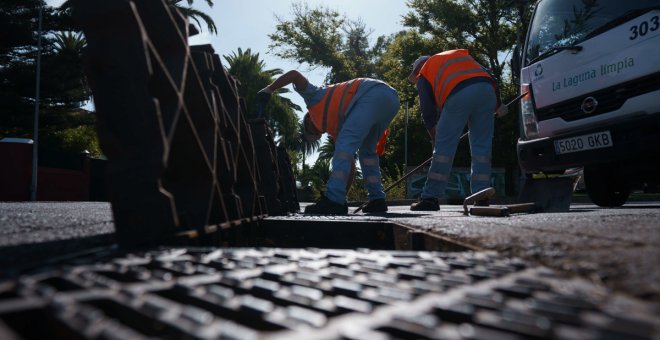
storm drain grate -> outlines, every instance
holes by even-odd
[[[658,313],[640,303],[617,298],[584,281],[563,278],[548,269],[531,267],[523,261],[505,258],[490,252],[443,252],[254,248],[213,249],[207,248],[187,248],[118,254],[110,252],[94,261],[82,259],[74,264],[26,275],[0,283],[0,335],[7,339],[80,338],[234,338],[238,339],[267,338],[305,339],[316,338],[378,339],[401,338],[495,339],[536,338],[651,338],[658,336]]]

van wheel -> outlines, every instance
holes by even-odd
[[[584,181],[587,193],[592,202],[597,205],[603,207],[618,207],[624,205],[630,194],[630,190],[626,181],[617,174],[616,167],[609,168],[602,166],[584,166]]]

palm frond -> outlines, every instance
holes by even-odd
[[[168,3],[173,7],[177,9],[185,16],[192,19],[197,25],[201,31],[201,26],[200,19],[205,22],[208,30],[213,34],[217,34],[217,27],[215,24],[213,19],[207,14],[199,10],[195,9],[191,7],[193,0],[186,0],[189,6],[188,7],[180,5],[181,0],[168,0]],[[211,7],[213,4],[212,0],[205,0]]]

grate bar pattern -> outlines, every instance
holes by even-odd
[[[431,252],[299,249],[242,249],[181,248],[121,254],[108,253],[93,260],[84,258],[72,264],[27,275],[0,283],[0,334],[9,334],[18,339],[61,338],[233,338],[240,339],[275,338],[290,339],[329,338],[365,339],[428,338],[466,339],[565,338],[595,339],[610,338],[649,339],[659,336],[658,311],[639,303],[613,297],[601,288],[585,281],[561,277],[549,269],[534,267],[520,260],[504,258],[489,252]],[[41,327],[33,327],[34,320],[40,320]]]

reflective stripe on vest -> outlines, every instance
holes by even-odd
[[[319,102],[308,108],[310,117],[316,128],[323,132],[326,132],[335,137],[340,130],[345,118],[345,111],[353,99],[357,91],[359,86],[363,79],[358,78],[349,81],[328,86],[325,94]]]
[[[453,50],[440,53],[433,56],[425,63],[420,73],[432,86],[436,103],[440,111],[441,111],[445,101],[453,89],[461,82],[468,79],[476,77],[486,77],[492,80],[491,75],[469,55],[467,50]]]

